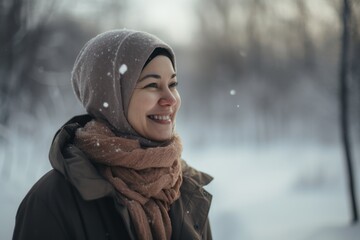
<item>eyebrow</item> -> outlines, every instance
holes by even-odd
[[[162,79],[161,78],[161,76],[157,74],[148,74],[146,75],[140,79],[139,80],[138,82],[140,82],[148,78]],[[172,78],[176,77],[176,73],[175,73],[173,74],[172,74],[170,79],[174,79]]]

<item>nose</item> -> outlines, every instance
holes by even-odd
[[[167,90],[162,91],[162,94],[159,100],[159,105],[164,106],[172,106],[176,104],[177,102],[176,93],[171,91],[170,89],[165,89]]]

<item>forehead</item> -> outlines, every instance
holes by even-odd
[[[170,51],[168,49],[162,48],[156,48],[151,54],[148,58],[146,62],[145,63],[143,68],[153,59],[157,56],[161,55],[164,56],[168,57],[171,61],[174,68],[175,68],[174,65],[174,55],[172,55]]]

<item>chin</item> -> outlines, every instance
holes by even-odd
[[[162,135],[157,135],[149,136],[148,138],[151,140],[160,142],[164,142],[170,140],[173,136],[173,134],[166,134]]]

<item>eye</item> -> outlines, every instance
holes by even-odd
[[[157,83],[152,83],[145,85],[144,88],[157,88],[158,87]]]
[[[178,86],[178,82],[174,82],[170,84],[169,87],[172,88],[176,88]]]

